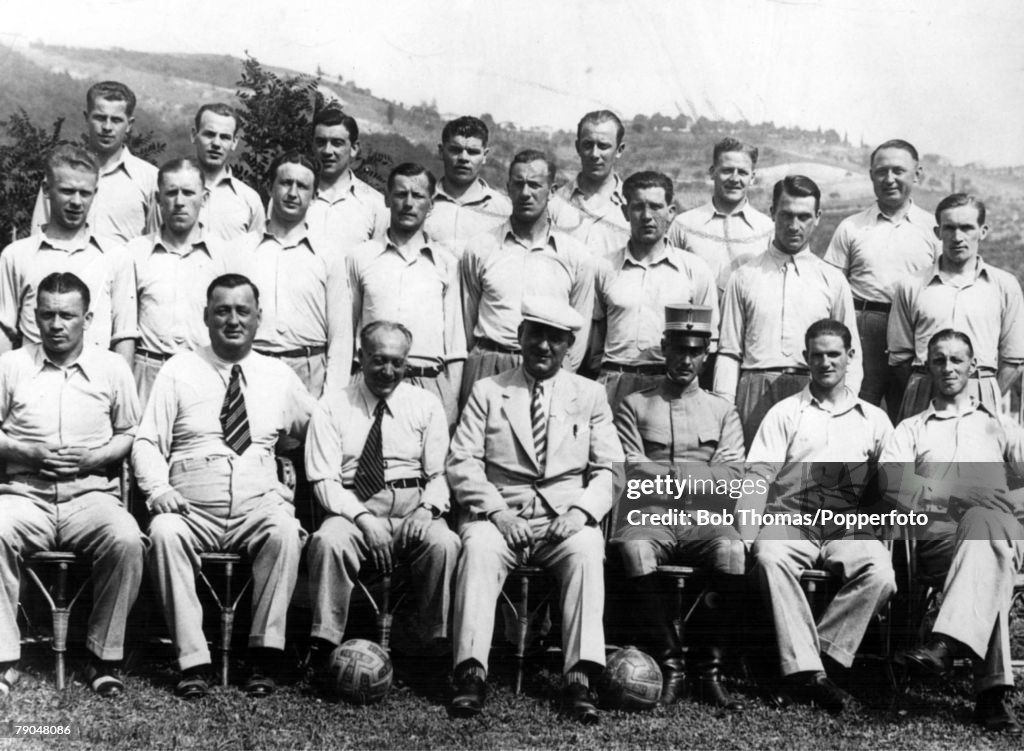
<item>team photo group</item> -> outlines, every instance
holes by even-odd
[[[193,113],[192,152],[154,166],[129,152],[137,96],[121,82],[103,81],[83,92],[87,141],[49,153],[29,231],[0,254],[0,707],[20,690],[24,598],[45,554],[64,553],[91,572],[81,680],[102,698],[123,695],[125,654],[157,632],[174,644],[176,696],[201,701],[215,683],[217,634],[204,627],[204,581],[218,559],[244,568],[251,597],[241,690],[255,698],[275,693],[296,640],[313,690],[328,695],[357,594],[371,576],[405,582],[406,650],[420,654],[452,719],[486,714],[491,649],[510,628],[503,590],[513,579],[546,581],[562,670],[559,702],[567,722],[600,722],[607,656],[626,642],[605,636],[612,625],[648,656],[657,682],[651,703],[693,702],[693,711],[740,712],[753,701],[808,704],[837,716],[851,707],[844,679],[880,617],[892,623],[892,602],[927,580],[942,598],[929,632],[882,655],[897,680],[947,676],[966,661],[973,667],[973,720],[987,731],[1016,733],[1010,620],[1016,577],[1024,562],[1024,433],[1013,406],[1024,360],[1024,297],[1015,275],[984,262],[985,197],[952,192],[929,213],[912,196],[923,174],[916,146],[897,137],[876,145],[863,178],[877,200],[839,223],[822,257],[810,249],[822,215],[822,189],[809,177],[793,173],[770,185],[770,213],[759,212],[747,199],[758,168],[758,145],[724,137],[706,156],[712,193],[701,206],[678,207],[673,180],[658,169],[619,174],[627,129],[609,109],[583,113],[576,130],[577,175],[558,186],[553,158],[534,148],[515,152],[502,187],[481,179],[491,133],[476,115],[451,118],[437,136],[443,175],[408,161],[390,168],[383,195],[358,177],[359,123],[330,102],[315,114],[306,149],[277,154],[261,185],[246,185],[230,166],[245,137],[232,105],[206,102]],[[680,490],[624,499],[626,477],[634,488],[655,477]],[[295,633],[295,595],[308,588],[309,632]],[[698,582],[703,594],[692,608],[679,606],[680,576]],[[815,608],[806,583],[817,572],[828,588],[828,601]],[[837,522],[868,510],[889,522],[854,526]],[[748,672],[744,641],[759,644],[761,669]],[[926,525],[900,525],[888,510],[928,516]],[[153,610],[146,634],[134,627],[133,607]],[[678,523],[634,523],[672,510]],[[739,676],[760,690],[734,690]]]

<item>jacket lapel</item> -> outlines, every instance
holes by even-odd
[[[531,416],[530,391],[521,370],[517,369],[513,377],[505,387],[502,393],[505,418],[510,426],[514,435],[522,446],[526,455],[530,458],[534,469],[539,469],[533,437]]]

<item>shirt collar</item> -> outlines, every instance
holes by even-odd
[[[33,355],[34,372],[38,374],[48,366],[54,369],[60,370],[73,369],[77,368],[87,379],[92,380],[98,375],[99,359],[99,350],[95,347],[86,343],[77,359],[69,365],[62,367],[55,364],[47,357],[42,343],[36,346]]]
[[[833,416],[839,416],[856,409],[862,417],[865,416],[865,410],[861,401],[849,388],[844,385],[844,394],[843,401],[831,409],[824,407],[811,392],[809,384],[800,392],[801,412],[812,406]]]
[[[161,251],[167,253],[173,253],[184,256],[190,255],[194,252],[199,251],[205,252],[208,256],[212,257],[209,249],[207,243],[205,227],[199,222],[200,231],[197,240],[191,244],[187,251],[183,253],[177,253],[169,248],[163,241],[162,234],[159,230],[153,233],[153,243],[152,252]]]
[[[664,236],[644,262],[639,261],[632,256],[628,245],[620,251],[619,268],[623,268],[627,265],[652,267],[660,263],[667,263],[677,270],[679,270],[679,265],[670,245]]]
[[[532,248],[537,248],[547,245],[557,252],[558,250],[555,234],[553,231],[553,223],[549,215],[546,231],[547,229],[547,234],[544,240]],[[526,245],[513,231],[510,221],[506,220],[502,226],[501,231],[501,235],[504,241],[511,241],[526,248]]]
[[[106,252],[106,242],[93,233],[90,227],[87,224],[84,231],[77,239],[82,241],[77,243],[66,252],[75,252],[86,249],[87,245],[91,245],[101,252]],[[37,250],[43,249],[44,247],[52,250],[65,250],[65,248],[51,242],[44,232],[38,234],[38,243]]]
[[[411,242],[406,244],[404,247],[400,247],[393,242],[391,238],[391,230],[387,229],[385,237],[385,241],[378,255],[381,255],[386,252],[393,251],[399,255],[407,264],[411,262],[422,253],[426,253],[430,260],[436,264],[437,260],[429,239],[426,233],[421,230],[416,238]]]
[[[992,417],[997,417],[985,404],[978,401],[972,396],[970,402],[967,408],[961,411],[955,412],[949,410],[945,410],[941,412],[935,409],[934,401],[930,401],[926,409],[922,412],[923,420],[926,422],[931,419],[937,419],[939,420],[960,418],[978,412],[983,412]]]
[[[614,172],[612,174],[611,189],[606,184],[597,194],[608,198],[614,205],[621,206],[626,204],[622,191],[622,180],[618,174]],[[578,194],[582,196],[584,193],[579,184],[579,176],[577,175],[569,185],[568,196],[571,198]]]
[[[466,205],[482,203],[492,199],[496,192],[479,176],[460,198],[456,199],[446,192],[443,187],[443,181],[439,180],[436,185],[433,197],[435,201],[439,200]]]
[[[369,415],[373,415],[381,399],[370,391],[364,379],[358,385],[358,391],[361,399]],[[385,412],[391,416],[395,416],[390,406],[388,398],[384,400],[385,408]],[[399,383],[389,398],[393,398],[403,384]]]
[[[777,247],[773,241],[769,246],[766,255],[769,258],[780,268],[791,259],[798,272],[803,271],[807,264],[811,264],[813,255],[810,249],[810,245],[806,246],[796,254],[789,254],[784,252]]]
[[[728,214],[720,211],[716,208],[711,200],[696,209],[699,213],[700,223],[706,224],[717,218],[736,217],[741,218],[749,227],[754,228],[747,216],[747,209],[750,208],[749,200],[745,198],[741,204],[735,210]]]
[[[307,222],[303,222],[304,233],[293,244],[285,246],[280,239],[271,232],[269,221],[263,235],[263,242],[272,241],[279,246],[286,250],[304,245],[309,252],[316,254],[316,247],[309,231],[309,226]]]
[[[988,279],[989,277],[988,268],[982,257],[979,254],[976,258],[975,272],[974,279],[976,280],[984,275]],[[935,282],[943,283],[940,270],[941,254],[935,263],[928,278],[928,284]]]

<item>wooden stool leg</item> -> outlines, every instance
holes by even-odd
[[[56,664],[55,671],[56,686],[58,690],[64,690],[66,686],[66,657],[70,612],[67,601],[68,563],[60,562],[57,567],[52,612],[53,639],[52,644]]]
[[[381,580],[381,602],[376,614],[376,622],[380,646],[386,653],[390,654],[390,641],[393,619],[391,603],[392,579],[391,575],[384,575]]]
[[[524,672],[526,645],[529,627],[529,577],[525,574],[520,577],[520,585],[519,602],[517,608],[517,622],[518,626],[516,648],[516,670],[515,693],[519,695],[522,691],[522,685]]]
[[[223,598],[220,604],[220,682],[223,687],[229,686],[229,668],[235,610],[232,598],[232,583],[234,571],[234,564],[229,561],[224,564],[224,581]]]

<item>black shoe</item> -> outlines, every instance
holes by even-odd
[[[801,698],[814,704],[834,715],[842,713],[845,708],[848,695],[826,676],[824,672],[817,672],[795,684],[795,688]]]
[[[477,674],[466,670],[458,671],[455,680],[455,690],[449,706],[449,713],[452,717],[461,718],[475,717],[481,713],[486,697],[486,680]]]
[[[933,639],[926,645],[898,653],[895,658],[896,663],[905,666],[912,671],[918,672],[937,677],[948,674],[953,669],[953,658],[950,648],[945,641]]]
[[[249,677],[245,685],[244,690],[247,695],[254,698],[263,698],[272,695],[276,690],[276,684],[273,678],[266,674],[259,668],[253,667]]]
[[[742,711],[745,707],[742,701],[730,695],[720,680],[720,675],[717,667],[703,672],[694,686],[694,695],[697,700],[721,710],[736,712]]]
[[[185,674],[179,681],[176,686],[174,692],[180,698],[188,700],[195,700],[203,698],[208,695],[210,688],[209,684],[204,676],[198,673]]]
[[[686,681],[686,674],[684,668],[684,661],[680,658],[671,658],[663,660],[660,664],[663,679],[662,690],[658,703],[662,705],[669,705],[674,703],[683,695]]]
[[[600,713],[597,707],[597,697],[589,686],[575,682],[567,685],[563,691],[563,708],[573,719],[583,724],[597,724],[600,719]]]
[[[83,677],[94,693],[104,698],[116,698],[124,693],[125,687],[116,670],[110,663],[98,660],[91,660],[86,667]]]
[[[979,724],[988,732],[1001,732],[1017,735],[1022,733],[1022,729],[1013,711],[1007,704],[1007,690],[1000,687],[981,692],[978,697],[974,712],[974,721]]]

